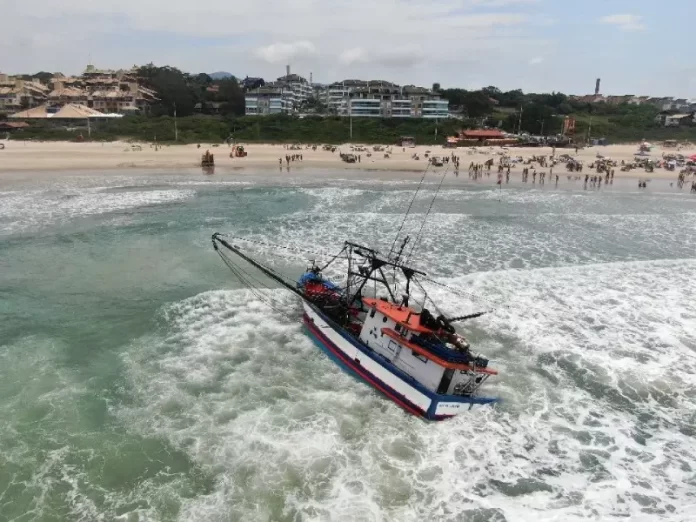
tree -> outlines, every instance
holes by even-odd
[[[436,83],[438,82],[434,83],[433,83],[432,87],[432,91],[436,93],[440,92],[441,88],[441,87],[440,83]]]
[[[245,100],[244,95],[236,79],[232,78],[228,78],[218,82],[218,92],[216,97],[218,101],[222,103],[221,112],[224,114],[230,114],[241,115],[245,113]]]
[[[157,67],[151,63],[137,68],[137,75],[144,84],[156,91],[160,102],[151,112],[155,115],[173,115],[175,110],[179,116],[185,116],[193,114],[195,105],[202,99],[200,91],[196,89],[189,75],[184,73],[177,69],[169,66]]]
[[[327,114],[327,107],[319,98],[313,97],[302,101],[300,104],[300,112],[305,112],[317,114]]]
[[[468,91],[463,89],[455,88],[453,89],[445,89],[440,92],[441,96],[445,99],[449,101],[451,106],[462,106],[464,103],[464,98]]]
[[[487,115],[493,112],[493,104],[488,95],[487,95],[481,91],[475,91],[471,92],[467,92],[462,99],[462,104],[466,110],[469,117],[472,118],[479,118]]]
[[[550,107],[540,103],[532,103],[524,107],[522,119],[522,130],[537,135],[554,133],[554,113]]]
[[[518,89],[500,93],[496,98],[499,102],[501,107],[518,108],[523,105],[525,100],[525,96],[522,90]]]

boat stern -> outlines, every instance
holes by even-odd
[[[499,401],[499,398],[485,397],[470,397],[446,396],[438,400],[434,400],[426,413],[425,417],[429,420],[436,421],[444,420],[475,409],[480,409],[484,407],[493,405]]]

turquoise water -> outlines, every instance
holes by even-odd
[[[600,191],[583,191],[581,185],[543,188],[511,187],[502,192],[453,179],[443,187],[425,228],[414,263],[459,293],[432,288],[448,311],[465,313],[494,305],[496,312],[467,325],[467,334],[502,373],[486,390],[505,399],[500,407],[435,425],[419,421],[340,371],[312,343],[301,326],[298,302],[279,290],[262,295],[274,299],[274,309],[234,281],[211,247],[210,235],[217,230],[256,241],[249,249],[258,257],[295,276],[311,258],[329,255],[347,238],[388,249],[417,183],[410,176],[381,183],[371,180],[307,177],[223,176],[135,172],[127,174],[42,175],[0,183],[0,521],[103,521],[508,520],[689,520],[696,493],[696,315],[693,304],[696,293],[696,197],[657,185],[642,194],[628,185]],[[429,179],[405,228],[415,235],[437,185]],[[291,248],[278,250],[263,244],[279,242]]]

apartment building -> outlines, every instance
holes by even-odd
[[[310,99],[314,96],[314,90],[310,82],[306,79],[296,74],[290,74],[290,69],[288,65],[287,73],[286,75],[277,79],[274,83],[277,87],[282,87],[287,97],[294,107],[299,108],[303,101]]]
[[[362,117],[403,118],[436,118],[443,119],[449,117],[449,102],[440,98],[439,94],[425,88],[411,85],[403,86],[381,80],[372,81],[354,80],[345,80],[330,85],[319,94],[319,99],[325,103],[329,113],[346,116]]]
[[[292,93],[282,87],[269,84],[246,93],[245,97],[245,115],[265,115],[285,113],[291,112],[294,107],[294,98]]]
[[[261,115],[296,112],[301,108],[303,102],[315,96],[314,88],[309,80],[299,75],[291,73],[290,66],[286,66],[286,75],[278,78],[275,82],[266,83],[260,78],[247,78],[249,82],[243,83],[246,91],[245,98],[245,115]]]
[[[0,114],[10,114],[21,110],[35,107],[45,102],[49,88],[37,81],[28,81],[18,78],[10,77],[4,74],[0,74]]]

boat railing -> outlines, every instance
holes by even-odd
[[[413,335],[410,340],[415,343],[448,361],[468,364],[474,362],[474,358],[470,353],[455,351],[444,345],[444,343],[430,340],[421,335]]]

